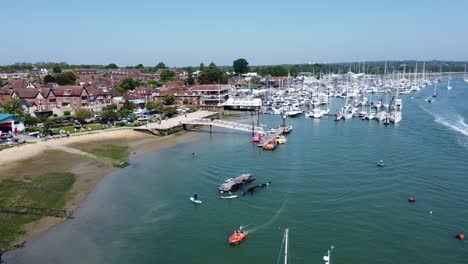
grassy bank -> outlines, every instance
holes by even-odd
[[[24,234],[23,225],[33,222],[47,215],[63,216],[67,216],[61,211],[66,204],[68,192],[72,187],[75,181],[74,174],[66,172],[60,173],[50,173],[32,178],[26,177],[20,180],[12,179],[3,180],[0,184],[0,249],[9,249],[16,240],[18,236]]]

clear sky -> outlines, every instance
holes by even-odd
[[[231,65],[234,59],[245,57],[251,65],[268,64],[413,59],[468,60],[468,0],[281,0],[242,0],[232,1],[210,0],[90,0],[23,0],[5,1],[0,2],[0,23],[2,30],[0,45],[0,65],[22,62],[66,62],[76,64],[107,64],[113,62],[120,66],[142,64],[151,66],[162,60],[169,66],[197,65],[201,62],[208,63],[212,61],[219,65]]]

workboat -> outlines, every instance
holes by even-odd
[[[244,231],[240,228],[233,231],[235,232],[230,236],[228,241],[229,241],[230,244],[237,244],[239,243],[245,239],[248,233],[249,232]]]
[[[274,150],[276,147],[276,140],[273,139],[269,141],[263,148],[265,150]]]

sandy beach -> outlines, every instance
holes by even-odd
[[[124,148],[128,154],[125,159],[131,161],[131,159],[150,151],[168,147],[189,140],[194,137],[197,133],[184,132],[163,137],[158,137],[129,129],[119,129],[90,134],[72,136],[33,143],[7,149],[0,152],[0,181],[11,179],[25,181],[53,173],[73,173],[75,181],[70,191],[68,192],[64,209],[70,212],[74,211],[102,177],[119,168],[113,166],[112,159],[88,152],[101,146],[118,146]],[[17,238],[15,244],[20,243],[39,233],[44,231],[62,222],[64,218],[52,217],[42,217],[41,219],[27,224],[23,226],[24,233]]]

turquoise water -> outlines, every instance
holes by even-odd
[[[370,122],[357,119],[335,122],[332,117],[318,120],[301,117],[289,120],[295,130],[287,137],[289,141],[272,152],[261,151],[251,143],[249,134],[223,130],[212,133],[200,132],[192,141],[146,155],[133,161],[131,166],[113,173],[102,180],[76,213],[75,218],[31,240],[26,248],[7,253],[6,263],[70,263],[277,263],[284,228],[290,228],[290,263],[323,263],[322,257],[330,245],[334,245],[333,263],[468,263],[468,243],[454,238],[455,234],[468,231],[468,126],[464,119],[468,114],[468,86],[459,79],[453,79],[453,91],[446,91],[446,79],[439,84],[440,97],[431,105],[423,100],[433,92],[431,86],[418,93],[405,96],[403,122],[396,126],[385,126],[374,121]],[[220,200],[216,188],[225,179],[245,172],[251,173],[257,178],[256,184],[271,181],[272,185],[254,194],[231,200]],[[243,224],[250,233],[242,245],[228,246],[227,239],[235,227]],[[263,116],[261,122],[274,127],[282,121],[278,116]],[[188,199],[195,191],[204,203],[195,207]],[[382,169],[375,164],[381,158],[387,164]],[[414,196],[418,202],[412,204],[407,202],[408,196]],[[338,105],[343,102],[336,98],[333,103]],[[190,157],[192,152],[198,153],[195,158]]]

